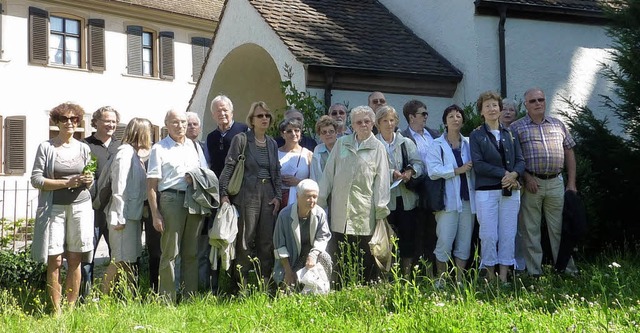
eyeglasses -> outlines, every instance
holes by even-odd
[[[416,115],[423,115],[421,116],[426,117],[428,116],[428,112],[424,111],[425,112],[417,112]]]
[[[545,98],[539,98],[535,99],[531,99],[527,101],[529,104],[533,104],[537,102],[540,103],[541,103],[545,102]]]
[[[342,115],[346,115],[346,112],[341,110],[335,110],[337,111],[332,111],[330,114],[333,116]]]
[[[386,100],[382,98],[378,99],[373,99],[372,102],[374,104],[385,104],[386,102]]]
[[[79,117],[75,116],[69,117],[64,116],[60,116],[56,119],[58,119],[58,122],[65,123],[71,120],[72,123],[78,123],[79,121]]]
[[[322,135],[333,135],[337,132],[334,130],[324,130],[319,133]]]
[[[272,118],[271,114],[258,114],[253,116],[256,118],[263,119],[265,118],[270,119]]]
[[[288,134],[296,133],[300,133],[302,131],[299,129],[290,129],[283,131]]]
[[[359,120],[354,123],[359,126],[365,125],[369,125],[373,122],[372,121],[368,119],[363,119],[365,120]]]

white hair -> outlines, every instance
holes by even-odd
[[[355,116],[362,114],[366,115],[371,121],[373,124],[375,121],[375,113],[372,109],[372,108],[366,105],[361,105],[363,106],[358,106],[353,108],[350,113],[350,119],[353,124]]]
[[[319,192],[319,188],[318,183],[311,179],[302,179],[304,180],[300,181],[296,187],[296,192],[297,190],[298,195],[300,195],[307,191],[314,191]]]
[[[233,104],[232,102],[227,96],[223,95],[217,95],[212,101],[210,105],[210,110],[213,111],[214,111],[214,105],[221,102],[225,104],[228,108],[230,112],[233,112]]]

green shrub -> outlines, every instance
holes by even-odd
[[[46,266],[33,260],[30,255],[30,251],[28,249],[17,253],[7,250],[0,251],[0,288],[4,288],[9,289],[27,285],[43,289],[46,284]]]

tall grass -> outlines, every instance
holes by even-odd
[[[221,297],[204,293],[177,305],[169,305],[144,290],[136,296],[123,289],[109,297],[103,296],[99,299],[64,311],[59,317],[49,315],[44,304],[44,292],[37,290],[0,290],[0,326],[3,332],[182,332],[190,331],[273,332],[638,332],[640,320],[640,258],[612,253],[596,258],[590,263],[582,263],[580,276],[574,277],[553,274],[550,267],[546,267],[545,275],[537,279],[526,277],[515,277],[509,286],[485,282],[472,268],[463,284],[447,283],[443,289],[436,289],[429,279],[419,276],[417,266],[411,277],[402,277],[396,264],[383,282],[369,285],[347,282],[341,289],[324,296],[258,292],[253,292],[243,297]]]

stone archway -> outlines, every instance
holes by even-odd
[[[210,133],[216,125],[211,116],[209,108],[212,99],[219,94],[223,94],[229,97],[234,105],[234,119],[241,122],[245,122],[251,103],[258,101],[264,101],[274,113],[278,109],[285,109],[286,102],[280,88],[281,80],[280,73],[271,55],[264,49],[258,45],[249,42],[238,47],[227,54],[220,64],[215,74],[207,99],[207,110],[204,114],[203,133]]]

